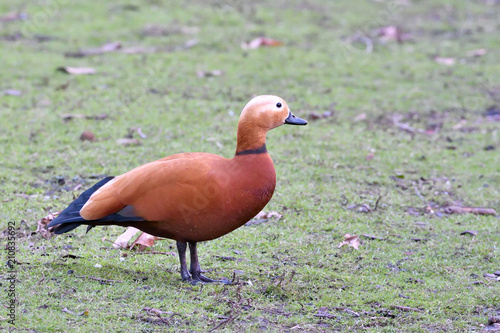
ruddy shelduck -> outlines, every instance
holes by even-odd
[[[222,236],[245,224],[265,207],[271,198],[275,189],[276,179],[275,168],[266,148],[266,135],[268,131],[284,124],[299,125],[306,125],[307,121],[294,116],[284,100],[277,96],[266,95],[253,98],[242,110],[237,129],[237,143],[235,156],[230,159],[208,153],[180,153],[143,165],[117,177],[107,177],[84,192],[53,220],[48,225],[57,234],[65,233],[76,228],[82,224],[88,225],[87,231],[98,225],[107,225],[132,226],[152,235],[176,240],[180,261],[180,272],[183,280],[195,282],[212,282],[216,281],[202,275],[197,253],[197,242],[208,241]],[[189,243],[191,260],[189,271],[186,262],[186,250]]]

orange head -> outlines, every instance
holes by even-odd
[[[306,125],[307,121],[296,117],[291,113],[287,104],[283,99],[277,96],[269,95],[262,95],[256,97],[249,101],[242,111],[240,118],[240,124],[243,123],[252,124],[252,126],[260,127],[266,131],[275,128],[284,124],[301,125]]]

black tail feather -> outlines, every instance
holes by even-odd
[[[54,219],[46,227],[51,227],[55,226],[54,233],[59,234],[65,233],[74,229],[81,225],[90,222],[80,217],[80,211],[92,194],[115,177],[108,177],[103,179],[97,183],[89,189],[85,191],[74,201]]]

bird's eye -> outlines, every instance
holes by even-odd
[[[282,105],[279,101],[276,105],[277,108],[281,108],[282,106]]]

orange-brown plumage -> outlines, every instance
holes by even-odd
[[[284,101],[277,96],[258,96],[248,103],[243,109],[238,126],[236,155],[230,159],[207,153],[183,153],[170,156],[138,167],[109,181],[80,200],[83,205],[81,209],[77,199],[67,210],[79,209],[79,221],[74,213],[64,211],[60,220],[55,219],[49,226],[57,226],[63,232],[71,230],[70,224],[104,225],[113,224],[125,226],[132,226],[153,235],[177,240],[181,261],[181,274],[184,280],[191,279],[182,258],[186,248],[186,242],[190,244],[191,252],[191,272],[193,280],[210,281],[199,273],[196,251],[196,242],[214,239],[224,235],[243,225],[260,211],[269,202],[275,189],[276,177],[273,163],[265,147],[266,131],[286,123],[305,126],[306,122],[292,115]],[[70,214],[71,218],[64,220]]]

